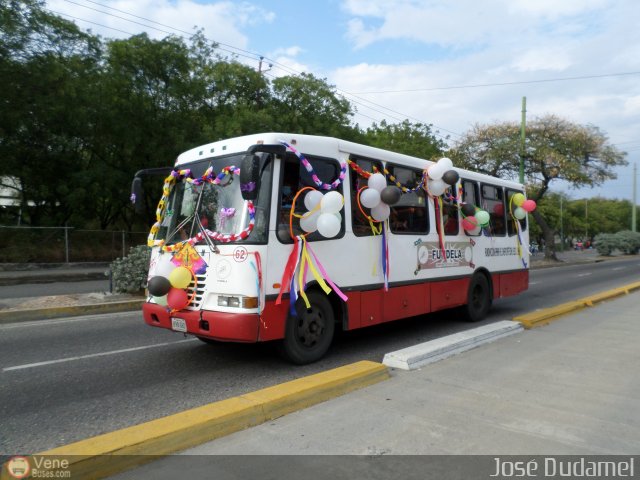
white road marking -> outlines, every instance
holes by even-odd
[[[72,317],[44,320],[37,320],[4,324],[6,325],[0,325],[0,330],[33,327],[38,327],[62,324],[79,322],[91,320],[96,321],[106,319],[110,322],[124,320],[129,320],[135,316],[141,320],[141,312],[136,311],[134,312],[125,312],[100,314]]]
[[[587,272],[589,273],[585,273],[577,275],[579,277],[583,277],[592,275],[592,272]]]
[[[611,270],[616,271],[626,269],[626,267],[616,267],[618,268],[614,268]]]
[[[54,364],[79,360],[83,359],[99,357],[131,352],[160,347],[195,341],[198,339],[189,339],[143,346],[117,350],[98,353],[52,360],[21,365],[3,368],[3,372],[32,368]]]

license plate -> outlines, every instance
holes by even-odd
[[[175,318],[171,318],[172,330],[182,332],[187,332],[187,328],[185,319]]]

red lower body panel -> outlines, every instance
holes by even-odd
[[[455,307],[465,304],[470,277],[393,287],[387,293],[383,289],[348,292],[345,328],[350,330]],[[267,302],[261,314],[228,313],[209,311],[179,311],[170,315],[166,308],[156,304],[146,303],[142,306],[145,322],[149,325],[168,329],[172,329],[171,316],[183,319],[187,327],[187,333],[223,341],[246,342],[253,342],[283,339],[288,314],[289,302],[285,299],[279,306],[272,300]],[[528,269],[516,272],[492,274],[493,299],[515,295],[527,289],[529,276]]]

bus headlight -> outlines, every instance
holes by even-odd
[[[223,307],[240,308],[240,307],[249,309],[258,307],[258,298],[256,297],[236,296],[218,295],[217,300],[217,305]]]

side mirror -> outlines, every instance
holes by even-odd
[[[240,184],[241,194],[243,199],[252,201],[256,199],[258,194],[260,183],[260,156],[253,154],[246,154],[241,162],[240,173]]]
[[[134,205],[134,210],[136,214],[144,214],[144,190],[142,184],[142,178],[137,176],[132,180],[131,195],[131,200]]]

